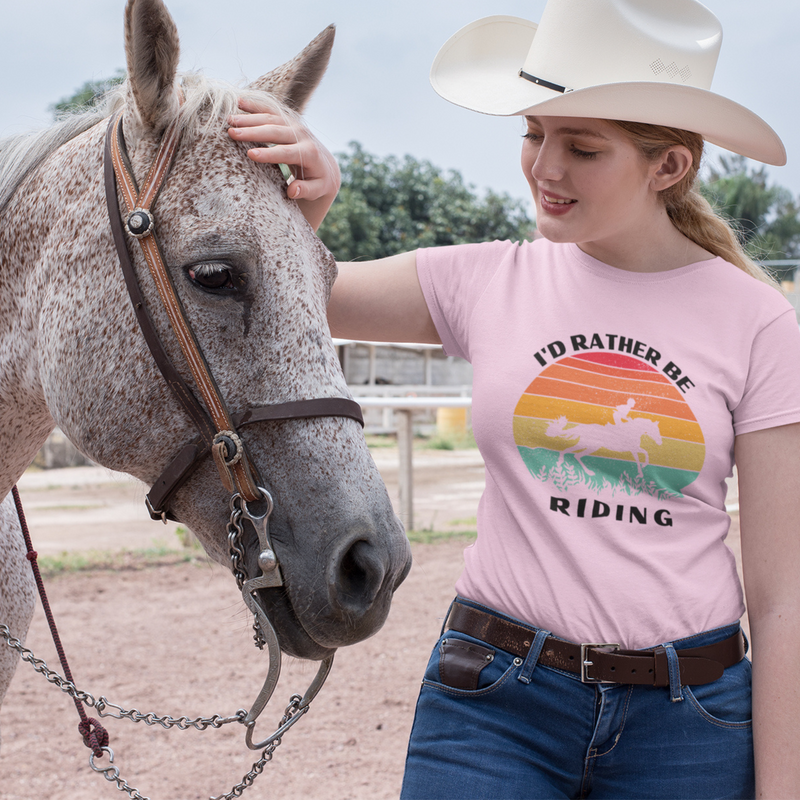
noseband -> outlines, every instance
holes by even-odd
[[[280,673],[281,653],[274,630],[259,600],[258,590],[284,585],[282,575],[267,529],[272,503],[238,429],[259,422],[331,416],[352,418],[364,425],[360,406],[349,398],[325,397],[254,407],[232,415],[228,410],[191,327],[167,269],[156,236],[155,218],[152,210],[176,152],[180,136],[177,120],[168,127],[140,192],[133,173],[122,133],[122,111],[110,120],[106,135],[104,158],[105,191],[111,227],[126,286],[143,336],[165,381],[198,429],[199,436],[185,445],[162,472],[145,499],[151,519],[175,519],[169,508],[174,495],[209,453],[213,456],[223,484],[232,495],[229,535],[234,573],[246,603],[255,616],[259,646],[267,645],[270,659],[269,671],[263,687],[244,721],[248,728],[246,740],[250,749],[261,749],[282,735],[287,725],[262,742],[252,743],[254,724],[273,692]],[[133,264],[124,232],[138,240],[148,268],[202,400],[202,405],[168,356],[149,313]],[[261,575],[248,580],[241,541],[241,521],[248,520],[256,531],[259,542],[259,567]],[[314,680],[301,701],[299,710],[304,712],[328,675],[333,655],[323,661]],[[267,511],[258,515],[248,504],[266,503]],[[127,211],[122,213],[118,198],[118,186]]]

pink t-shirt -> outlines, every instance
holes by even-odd
[[[521,244],[502,242],[419,250],[416,265],[426,301],[447,354],[463,357],[474,365],[473,428],[486,465],[486,488],[478,508],[478,540],[465,550],[465,568],[455,588],[460,594],[576,642],[618,642],[625,648],[644,648],[733,622],[745,611],[733,554],[727,545],[726,480],[732,473],[734,435],[800,421],[800,333],[793,309],[780,294],[720,258],[661,273],[627,272],[597,261],[573,245],[539,240]]]

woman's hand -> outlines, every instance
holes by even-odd
[[[341,182],[339,167],[334,157],[310,132],[300,121],[283,114],[279,109],[241,99],[238,106],[246,113],[231,116],[229,134],[234,141],[275,144],[273,147],[254,147],[248,151],[248,156],[257,163],[289,165],[296,177],[287,188],[287,196],[297,201],[301,211],[315,230],[319,227],[335,198]]]

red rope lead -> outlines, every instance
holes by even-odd
[[[30,562],[43,608],[60,661],[66,678],[75,685],[51,609],[37,561],[38,555],[33,548],[17,486],[11,488],[27,550],[27,558]],[[74,696],[73,701],[81,720],[78,729],[83,739],[85,745],[91,749],[95,757],[100,758],[103,754],[103,748],[108,746],[109,740],[108,732],[96,719],[88,717],[82,703]]]

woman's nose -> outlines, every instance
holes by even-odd
[[[537,181],[551,180],[559,180],[563,175],[564,170],[562,162],[557,151],[557,148],[545,141],[540,147],[531,168],[532,177]]]

